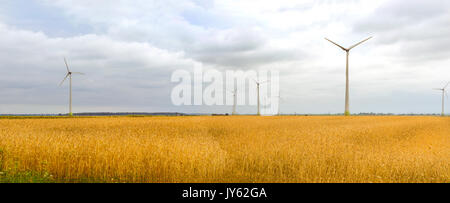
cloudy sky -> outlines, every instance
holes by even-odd
[[[345,52],[323,39],[327,37],[345,46],[349,46],[369,36],[374,36],[371,40],[353,50],[350,55],[350,94],[351,112],[440,113],[441,95],[431,88],[443,87],[450,79],[450,0],[303,0],[138,0],[134,1],[84,0],[2,0],[0,7],[0,113],[62,113],[68,110],[68,84],[58,86],[65,74],[63,56],[67,58],[73,71],[84,72],[85,76],[73,75],[74,112],[106,111],[123,112],[129,111],[150,112],[161,111],[226,113],[232,109],[228,106],[173,106],[169,95],[176,84],[170,82],[172,71],[179,69],[190,70],[196,64],[219,70],[252,70],[271,69],[280,71],[281,111],[285,113],[341,113],[344,109],[345,75]],[[241,107],[237,110],[242,113],[255,113],[256,107]]]

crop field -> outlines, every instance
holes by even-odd
[[[0,182],[201,182],[402,182],[450,182],[450,117],[373,117],[353,116],[349,117],[331,116],[281,116],[267,117],[245,116],[214,117],[208,116],[188,116],[186,117],[96,117],[51,119],[47,118],[6,118],[0,119]]]

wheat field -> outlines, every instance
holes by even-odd
[[[185,117],[96,117],[78,118],[0,119],[0,171],[11,173],[31,171],[43,174],[55,182],[234,182],[257,183],[270,182],[446,182],[450,182],[450,118],[434,117],[391,117],[290,116],[267,117],[245,116],[214,117],[208,116]]]

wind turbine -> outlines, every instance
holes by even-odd
[[[440,115],[445,116],[445,108],[444,110],[445,102],[445,97],[443,96],[447,96],[448,99],[448,94],[446,90],[446,89],[450,83],[449,81],[446,86],[442,88],[434,88],[434,90],[437,90],[442,91],[442,114]]]
[[[236,111],[237,95],[237,88],[235,87],[233,91],[231,91],[227,90],[233,95],[233,104],[232,115],[236,115],[237,114]]]
[[[266,83],[270,81],[271,80],[261,81],[263,82],[259,81],[258,81],[252,78],[256,84],[257,86],[257,114],[258,116],[262,115],[260,113],[260,90],[259,92],[260,88],[260,85]]]
[[[77,74],[84,75],[84,73],[78,72],[71,72],[68,65],[66,58],[64,58],[65,66],[66,64],[67,73],[65,77],[62,82],[61,82],[59,86],[61,86],[68,77],[69,77],[69,109],[69,116],[71,116],[73,115],[72,110],[72,74]]]
[[[368,40],[372,38],[373,37],[370,37],[348,48],[345,48],[338,44],[326,38],[324,39],[326,40],[337,46],[343,50],[346,51],[346,85],[345,104],[345,115],[348,116],[350,115],[349,104],[349,54],[350,50]]]
[[[281,96],[281,93],[279,93],[277,97],[279,102],[278,107],[278,116],[280,116],[281,115],[280,106],[281,101],[284,101]]]

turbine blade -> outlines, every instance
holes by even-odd
[[[449,81],[447,84],[443,89],[446,89],[450,83]]]
[[[85,75],[85,73],[77,72],[73,72],[71,73],[76,74]]]
[[[347,51],[347,49],[346,49],[340,45],[332,41],[327,38],[324,39],[330,42],[339,47],[345,51]]]
[[[348,48],[348,50],[350,50],[355,47],[370,39],[373,37],[370,37],[366,39]]]
[[[442,91],[442,89],[438,88],[433,88],[433,90],[437,90]]]
[[[67,72],[70,72],[68,64],[65,57],[64,56],[64,61],[66,66]]]
[[[69,76],[69,72],[68,75],[67,73],[65,77],[59,85],[60,87],[68,77]]]
[[[270,80],[267,80],[265,81],[259,83],[262,84],[270,82]]]

